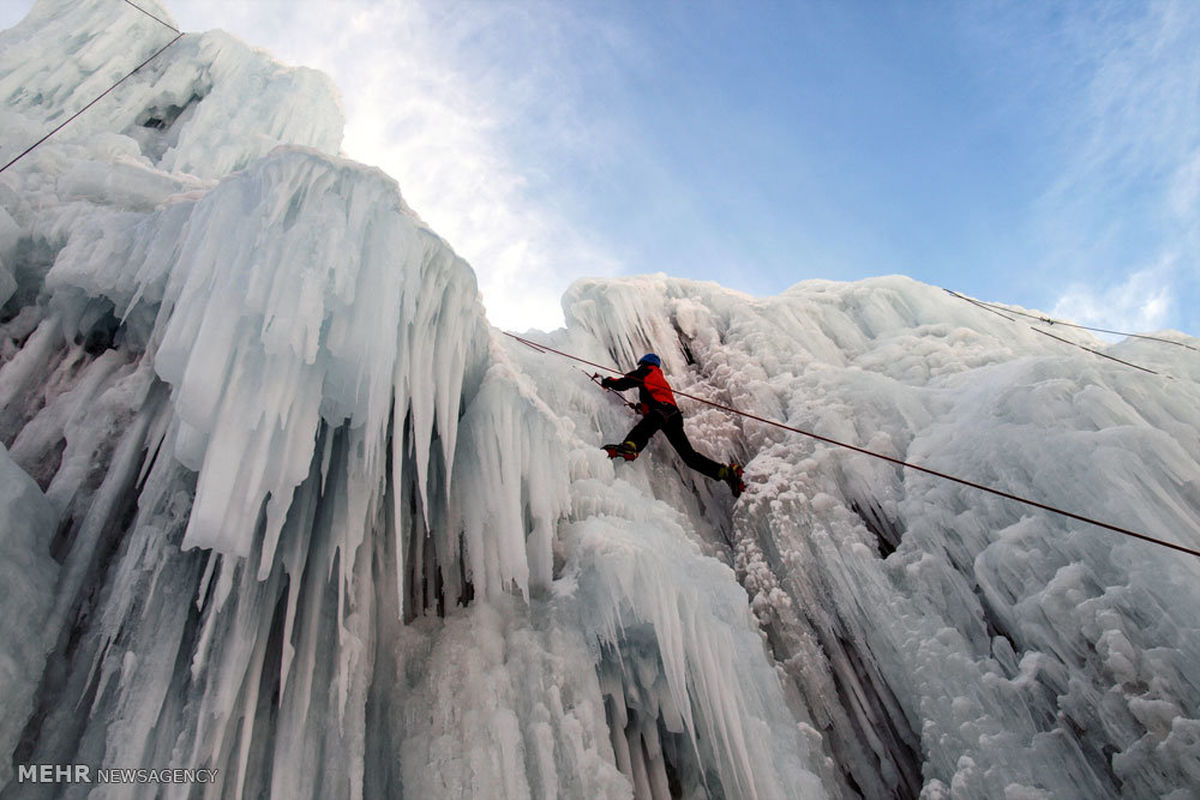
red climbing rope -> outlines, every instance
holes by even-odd
[[[1199,557],[1200,551],[1056,507],[1014,494],[857,446],[843,442],[687,393],[675,389],[673,393],[730,413],[888,462],[900,467],[920,472],[1066,517],[1128,536]],[[544,354],[548,352],[619,375],[624,374],[619,370],[596,363],[511,333],[505,332],[507,336]]]

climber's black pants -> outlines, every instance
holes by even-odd
[[[644,449],[648,441],[658,430],[662,430],[670,443],[683,460],[687,466],[715,480],[720,480],[721,465],[699,453],[692,447],[684,431],[682,414],[676,409],[664,411],[653,407],[629,432],[625,439],[635,444],[639,453]]]

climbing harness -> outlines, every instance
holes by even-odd
[[[707,399],[676,390],[676,394],[736,415],[808,437],[829,444],[888,462],[900,467],[920,472],[1010,500],[1086,523],[1134,538],[1200,557],[1200,550],[1191,548],[1082,515],[988,486],[824,436],[744,411]],[[544,354],[548,352],[618,375],[623,374],[617,369],[604,366],[508,332],[504,332],[507,336]]]

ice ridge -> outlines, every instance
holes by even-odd
[[[116,796],[624,798],[1002,797],[1195,797],[1200,780],[1200,566],[1170,553],[684,401],[688,435],[712,458],[745,462],[748,492],[735,503],[724,486],[689,472],[661,441],[632,463],[611,463],[596,445],[624,432],[632,416],[570,363],[511,340],[489,326],[471,268],[409,209],[389,176],[338,156],[342,119],[330,82],[215,33],[189,34],[84,118],[0,177],[0,687],[1,797],[85,796],[97,786],[31,785],[19,770],[33,764],[217,769],[213,784],[105,788]],[[577,282],[563,299],[567,327],[532,339],[623,369],[652,349],[680,390],[1194,546],[1200,545],[1200,367],[1186,350],[1142,342],[1080,341],[1175,376],[1169,381],[1085,354],[902,276],[845,284],[809,280],[771,299],[663,276]],[[166,27],[116,0],[39,0],[22,24],[0,35],[0,155],[46,131],[170,38]]]

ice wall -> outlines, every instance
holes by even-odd
[[[85,797],[97,787],[17,784],[13,768],[34,763],[218,769],[213,785],[100,788],[107,796],[748,798],[871,797],[1194,797],[1200,778],[1200,566],[1178,555],[685,401],[688,435],[712,458],[745,462],[749,490],[735,504],[726,487],[689,472],[660,440],[634,463],[611,463],[598,448],[634,421],[570,362],[506,339],[487,325],[470,268],[407,207],[390,177],[336,156],[342,121],[328,81],[215,34],[187,34],[155,63],[0,178],[0,552],[4,559],[0,797]],[[1154,342],[1086,343],[1164,373],[1156,377],[1074,349],[935,289],[898,277],[847,285],[807,281],[773,299],[660,276],[576,284],[564,300],[567,328],[533,338],[590,360],[627,368],[647,349],[658,352],[674,385],[683,391],[1195,547],[1200,544],[1200,366],[1195,351]],[[121,1],[39,2],[21,26],[0,35],[2,153],[36,139],[175,35]]]
[[[33,764],[216,769],[217,781],[206,785],[101,787],[107,796],[306,797],[821,797],[819,734],[793,717],[734,574],[697,548],[690,522],[642,488],[631,498],[581,420],[596,412],[597,398],[579,392],[582,412],[562,411],[547,401],[544,370],[524,364],[487,324],[470,268],[407,207],[390,177],[334,156],[342,122],[325,78],[281,67],[223,34],[187,35],[80,119],[0,177],[0,481],[1,548],[15,571],[5,601],[2,797],[90,797],[91,785],[30,785],[10,769]],[[0,44],[6,153],[65,119],[174,34],[117,0],[40,3]]]
[[[165,171],[215,179],[244,167],[280,144],[306,145],[336,155],[342,138],[343,122],[336,91],[327,75],[307,68],[288,68],[221,31],[188,34],[54,137],[58,147],[39,150],[29,156],[42,174],[55,172],[67,153],[107,151],[104,165],[118,167],[116,174],[90,161],[72,163],[75,179],[101,200],[130,189],[125,171],[150,163]],[[0,122],[6,134],[0,141],[0,163],[5,163],[115,84],[176,36],[169,10],[157,0],[137,0],[139,5],[166,25],[122,1],[38,0],[22,24],[0,33]]]
[[[872,797],[1195,797],[1198,780],[1200,565],[1195,559],[916,473],[685,401],[693,441],[713,454],[746,456],[748,491],[733,508],[730,525],[709,528],[709,540],[730,553],[759,622],[843,775],[843,788]],[[1162,373],[1154,376],[1068,346],[937,290],[897,277],[847,285],[808,281],[775,298],[751,299],[715,286],[660,278],[576,284],[565,302],[569,329],[587,331],[616,364],[654,348],[677,387],[753,413],[1195,548],[1200,541],[1200,393],[1196,340],[1165,334],[1193,349],[1134,339],[1110,346],[1079,333],[1054,332]],[[661,446],[645,466],[655,493],[692,479]],[[699,520],[712,517],[706,487],[699,487],[688,514]]]
[[[0,693],[5,699],[0,716],[0,749],[10,754],[17,745],[21,728],[33,710],[31,701],[45,666],[46,651],[50,644],[43,635],[43,627],[49,619],[52,600],[50,592],[57,578],[58,566],[50,555],[51,543],[48,538],[57,528],[57,515],[35,482],[13,462],[6,449],[0,446],[0,606],[4,612],[0,619]],[[0,785],[8,783],[13,776],[11,761],[0,761]]]

